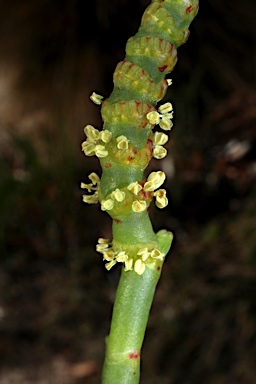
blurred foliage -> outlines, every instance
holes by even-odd
[[[97,108],[90,104],[88,97],[93,89],[107,96],[112,88],[112,72],[117,62],[123,58],[125,42],[137,29],[143,10],[150,2],[142,0],[97,0],[88,3],[80,0],[66,2],[43,0],[39,2],[4,0],[0,20],[0,96],[6,92],[2,70],[16,72],[9,108],[0,107],[0,174],[0,363],[2,367],[37,367],[59,355],[69,362],[96,361],[96,369],[83,379],[92,384],[98,382],[104,350],[104,338],[107,333],[119,270],[107,273],[94,249],[97,236],[110,237],[110,220],[96,207],[82,205],[79,185],[91,170],[100,170],[95,159],[84,159],[80,151],[80,143],[83,139],[83,125],[87,123],[101,124]],[[173,84],[167,97],[174,102],[176,121],[168,146],[169,156],[159,164],[153,161],[151,168],[163,167],[168,176],[167,188],[170,192],[170,207],[159,213],[154,207],[151,212],[156,229],[164,227],[175,231],[175,245],[167,260],[153,306],[143,352],[142,383],[167,384],[251,384],[255,384],[256,326],[255,294],[256,290],[256,207],[255,203],[256,151],[256,68],[255,64],[256,4],[251,0],[239,1],[208,0],[201,3],[200,13],[192,26],[190,39],[179,51],[179,60],[173,75]],[[48,377],[45,382],[63,383]]]

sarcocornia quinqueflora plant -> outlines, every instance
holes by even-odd
[[[101,179],[95,172],[89,175],[90,183],[80,185],[89,192],[82,197],[85,203],[100,203],[101,209],[109,214],[113,220],[113,239],[99,238],[96,250],[102,254],[106,269],[110,270],[116,263],[122,263],[123,266],[114,306],[110,333],[106,341],[106,353],[102,377],[102,384],[134,384],[139,382],[140,372],[140,353],[150,309],[164,259],[170,248],[173,235],[164,229],[155,234],[148,213],[150,204],[153,198],[158,208],[165,208],[168,203],[165,189],[161,188],[165,180],[165,174],[160,170],[152,172],[145,178],[144,171],[152,157],[159,159],[165,158],[167,152],[164,146],[168,140],[167,133],[172,129],[173,108],[171,102],[156,105],[165,95],[172,81],[164,77],[172,71],[177,61],[177,48],[187,40],[189,33],[188,27],[198,11],[198,0],[153,0],[144,13],[137,34],[129,39],[126,46],[126,58],[117,65],[114,74],[114,88],[109,98],[105,99],[94,92],[91,96],[91,100],[101,106],[101,112],[104,123],[101,132],[89,124],[85,128],[86,141],[81,144],[86,157],[96,155],[100,161],[102,169]]]

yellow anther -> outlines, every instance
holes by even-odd
[[[162,145],[166,144],[166,143],[168,140],[168,135],[165,134],[161,132],[156,132],[154,133],[153,142],[157,145]]]
[[[116,258],[117,262],[124,262],[128,260],[128,255],[123,251],[119,252],[116,256]]]
[[[110,239],[103,238],[99,238],[98,240],[98,244],[110,244],[111,240],[110,242]]]
[[[116,190],[111,193],[111,197],[119,202],[122,202],[125,198],[125,192],[121,191],[117,188]]]
[[[139,184],[137,183],[139,182],[132,182],[132,183],[128,185],[127,189],[130,190],[133,194],[137,195],[138,193],[142,188],[143,187]]]
[[[161,159],[164,158],[167,154],[167,150],[163,147],[159,145],[158,145],[154,147],[153,152],[153,157],[157,159]]]
[[[111,199],[106,199],[108,200],[103,200],[101,203],[101,208],[103,211],[108,210],[109,210],[113,209],[114,205],[114,201]]]
[[[168,201],[167,197],[162,198],[158,198],[157,196],[155,203],[157,207],[161,209],[166,207],[168,205]]]
[[[151,254],[148,250],[148,248],[144,248],[140,250],[137,254],[137,255],[141,256],[141,260],[144,261],[146,261]]]
[[[125,261],[125,271],[127,271],[132,270],[133,263],[133,259],[129,259]]]
[[[93,194],[95,195],[83,195],[82,200],[83,198],[83,202],[90,204],[94,204],[98,203],[98,193]]]
[[[99,105],[103,104],[102,103],[103,96],[100,95],[94,92],[93,92],[91,96],[90,95],[90,99],[96,104]]]
[[[87,156],[91,156],[95,155],[95,145],[92,143],[88,141],[86,141],[82,143],[82,150],[85,154]]]
[[[111,260],[109,263],[105,264],[105,268],[109,271],[117,262],[116,260]]]
[[[159,107],[158,110],[160,113],[161,114],[165,115],[166,114],[172,111],[173,109],[173,107],[171,103],[169,102],[168,102],[164,104]]]
[[[112,136],[112,133],[111,132],[107,130],[102,130],[104,131],[101,131],[99,136],[101,140],[105,143],[107,143],[111,140]]]
[[[150,124],[155,125],[159,124],[160,118],[160,116],[158,112],[156,111],[152,111],[150,112],[146,115],[146,116],[150,123]]]
[[[151,257],[155,259],[163,260],[164,256],[164,253],[161,253],[160,250],[156,249],[153,249],[151,252]]]
[[[96,186],[95,188],[92,183],[88,184],[81,182],[80,187],[83,189],[87,189],[89,193],[90,192],[94,191],[96,190]]]
[[[132,210],[135,212],[141,212],[146,210],[147,206],[145,201],[143,200],[137,200],[132,203]]]
[[[88,177],[92,182],[95,186],[96,185],[100,183],[100,179],[98,175],[94,172],[92,172]]]
[[[96,145],[95,148],[95,152],[96,156],[100,158],[104,158],[104,157],[108,156],[108,152],[105,148],[105,146],[101,145]]]
[[[172,85],[173,81],[172,83],[172,79],[166,79],[168,84],[168,86]]]
[[[153,191],[160,187],[163,183],[166,177],[166,176],[163,171],[158,171],[156,172],[152,172],[148,177],[147,181],[144,185],[144,190],[147,191]]]
[[[101,244],[97,244],[96,247],[96,251],[102,253],[102,252],[107,250],[109,246],[109,244],[103,243]]]
[[[84,131],[87,137],[90,142],[95,143],[99,138],[99,136],[100,132],[95,128],[91,125],[87,125],[84,129]]]
[[[126,136],[120,135],[122,136],[117,137],[117,148],[120,149],[124,150],[128,149],[128,145],[129,141]]]
[[[142,272],[144,272],[146,267],[144,261],[143,263],[141,259],[139,259],[137,260],[136,261],[134,265],[134,271],[138,274],[140,275],[144,273]]]
[[[157,190],[155,193],[154,191],[154,196],[157,197],[162,198],[166,197],[166,190],[164,189],[161,189]]]
[[[108,249],[102,252],[103,254],[103,260],[108,261],[114,260],[115,256],[115,254],[113,250],[112,249]]]
[[[163,117],[160,122],[159,124],[162,129],[166,131],[171,130],[172,126],[173,126],[173,122],[168,118],[167,117]]]

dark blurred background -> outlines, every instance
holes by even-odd
[[[118,267],[107,274],[99,255],[94,250],[97,237],[110,235],[110,219],[95,206],[86,206],[81,201],[80,182],[92,171],[100,171],[97,160],[84,157],[79,146],[84,139],[83,128],[87,123],[102,126],[98,107],[90,102],[89,96],[93,90],[107,97],[112,89],[112,74],[118,61],[123,59],[126,40],[137,31],[143,11],[150,0],[65,0],[23,0],[2,0],[0,18],[0,326],[0,384],[48,384],[99,383],[104,351],[104,338],[108,332],[113,301],[120,271]],[[175,104],[175,125],[168,144],[168,157],[160,162],[152,162],[149,169],[164,169],[168,176],[165,186],[168,190],[170,205],[162,211],[152,208],[151,214],[156,230],[166,228],[175,232],[175,243],[167,259],[153,305],[143,350],[141,384],[256,384],[256,208],[255,204],[256,152],[256,8],[255,0],[203,0],[200,6],[200,12],[191,27],[191,34],[187,43],[179,49],[179,61],[173,73],[173,84],[166,98]]]

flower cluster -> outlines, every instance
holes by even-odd
[[[99,191],[100,180],[99,176],[95,173],[93,171],[88,177],[91,181],[92,183],[87,184],[82,182],[81,184],[81,188],[83,189],[87,189],[88,192],[95,192],[91,195],[83,195],[83,200],[85,203],[94,204],[98,203],[99,199],[99,195],[98,191]]]
[[[108,156],[108,152],[103,144],[98,144],[99,140],[103,143],[107,143],[111,140],[112,136],[111,132],[107,130],[100,131],[95,128],[91,125],[87,125],[84,129],[84,131],[87,137],[87,140],[82,143],[82,150],[84,151],[85,155],[90,156],[96,155],[97,157],[102,158]]]
[[[160,124],[159,125],[163,130],[168,131],[172,129],[173,123],[171,120],[173,117],[173,108],[172,103],[168,102],[158,107],[158,112],[156,111],[152,111],[147,114],[147,118],[151,124],[156,125]]]
[[[144,192],[154,192],[153,196],[156,198],[156,204],[158,208],[163,208],[167,206],[168,202],[166,195],[166,189],[161,189],[157,190],[164,182],[166,177],[165,173],[161,171],[151,172],[143,186],[137,182],[132,182],[127,186],[127,190],[131,192],[134,196],[139,197],[132,201],[131,207],[133,212],[142,212],[146,210],[148,206],[146,200],[141,197],[140,193],[143,189]],[[123,202],[126,197],[126,192],[117,188],[110,194],[108,198],[101,201],[101,209],[104,211],[111,211],[114,207],[116,202],[120,203]]]
[[[116,264],[119,262],[124,264],[125,271],[134,270],[137,274],[141,275],[145,271],[147,263],[151,263],[157,260],[163,260],[164,254],[160,252],[160,250],[156,248],[150,250],[146,247],[144,248],[140,248],[136,254],[136,258],[132,258],[124,251],[115,251],[112,246],[110,239],[99,238],[98,243],[96,247],[96,251],[103,254],[103,260],[108,262],[105,265],[106,269],[109,270]]]

